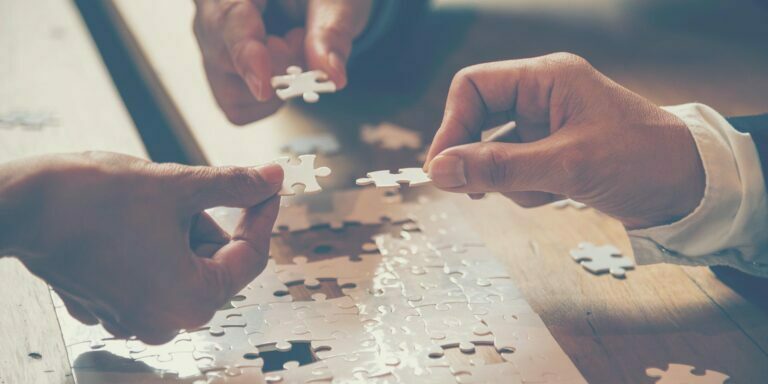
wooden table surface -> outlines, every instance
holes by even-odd
[[[335,175],[326,184],[331,188],[349,188],[353,179],[369,170],[417,165],[415,152],[386,153],[359,146],[356,132],[361,124],[389,121],[424,132],[423,137],[429,139],[440,121],[445,96],[451,76],[463,66],[485,61],[528,57],[560,50],[581,54],[609,76],[661,105],[700,100],[729,115],[768,111],[768,51],[762,37],[768,35],[768,11],[746,0],[709,4],[677,2],[673,5],[625,0],[589,0],[567,13],[558,8],[543,8],[529,0],[515,2],[481,1],[481,11],[471,12],[447,0],[419,26],[398,54],[385,57],[393,63],[373,76],[357,73],[348,89],[312,105],[290,104],[273,116],[245,127],[233,127],[218,109],[207,86],[191,26],[193,5],[187,0],[111,0],[113,21],[129,42],[149,84],[157,94],[179,140],[193,161],[215,165],[254,165],[280,156],[279,146],[302,134],[329,132],[338,136],[345,150],[339,155],[318,160],[332,167]],[[462,196],[450,196],[498,257],[505,262],[514,281],[589,382],[653,382],[643,374],[646,367],[680,363],[726,372],[738,383],[758,383],[768,376],[768,313],[716,279],[709,269],[664,265],[639,267],[625,280],[592,276],[568,259],[568,251],[581,241],[614,244],[630,255],[626,233],[618,223],[594,211],[554,210],[550,206],[526,211],[495,195],[475,203]],[[52,311],[41,289],[26,295],[36,297],[37,305],[8,294],[9,287],[0,292],[22,309],[48,315],[48,319],[30,312],[24,317],[45,319],[32,326],[19,319],[3,317],[3,338],[22,335],[31,340],[56,339],[60,346],[60,337],[50,322]],[[41,365],[18,359],[31,344],[14,343],[10,354],[3,347],[2,364],[17,358],[17,365],[3,365],[0,375],[6,382],[63,382],[35,372]],[[113,124],[126,132],[133,130],[121,111]],[[106,79],[100,79],[100,84],[80,82],[81,89],[105,89]],[[72,12],[70,3],[57,3],[56,10],[68,16]],[[3,35],[2,46],[19,45],[20,39]],[[71,52],[92,59],[94,52]],[[50,352],[61,358],[61,347]],[[80,147],[62,145],[62,151]],[[139,142],[132,151],[141,152]]]

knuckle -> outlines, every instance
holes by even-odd
[[[452,80],[452,87],[458,87],[471,81],[471,78],[476,71],[478,67],[477,65],[472,65],[474,66],[465,67],[459,70],[454,76]]]
[[[505,185],[508,174],[508,163],[504,159],[496,148],[492,147],[488,147],[486,148],[482,148],[479,155],[485,167],[485,175],[484,180],[488,185],[490,187],[494,189]]]
[[[559,52],[544,56],[540,59],[543,61],[543,68],[548,71],[560,76],[564,76],[570,78],[578,78],[593,73],[595,70],[587,60],[582,57],[572,53],[564,52]]]
[[[241,69],[246,66],[249,62],[249,52],[250,40],[240,40],[233,43],[230,47],[230,53],[231,59],[236,69]]]

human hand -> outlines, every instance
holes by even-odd
[[[538,206],[566,196],[591,206],[618,219],[629,229],[642,228],[673,222],[689,214],[699,203],[704,193],[705,175],[694,139],[683,121],[604,76],[579,56],[559,53],[536,58],[482,64],[459,70],[451,85],[442,124],[434,139],[425,163],[436,186],[448,191],[474,194],[498,191],[524,207]],[[479,142],[481,131],[512,120],[516,122],[512,143]]]
[[[194,22],[194,31],[201,49],[208,80],[216,100],[230,121],[240,126],[273,114],[283,103],[275,97],[270,82],[272,76],[284,74],[287,66],[299,63],[305,69],[320,69],[327,73],[339,90],[347,84],[346,64],[352,48],[352,41],[365,30],[372,7],[372,0],[273,0],[196,0],[197,10]],[[278,7],[296,26],[280,37],[271,33],[266,26],[271,23],[263,18],[267,6]]]
[[[134,335],[147,343],[156,344],[168,341],[181,329],[192,329],[205,324],[219,308],[263,270],[267,264],[270,235],[278,210],[278,197],[283,175],[280,166],[272,165],[256,168],[234,168],[193,167],[174,164],[158,164],[123,155],[107,153],[48,156],[6,164],[0,167],[0,180],[6,175],[35,174],[22,183],[6,183],[0,202],[17,201],[4,212],[17,212],[12,232],[13,247],[29,270],[50,284],[62,298],[69,312],[86,325],[100,323],[116,337],[124,338]],[[243,207],[245,214],[231,238],[202,210],[215,206]]]

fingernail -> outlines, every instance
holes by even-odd
[[[441,155],[436,157],[430,162],[429,175],[435,185],[439,187],[450,188],[460,187],[466,185],[467,183],[464,166],[464,162],[461,157],[449,155]]]
[[[340,55],[332,51],[329,55],[329,64],[334,73],[338,79],[339,84],[337,84],[337,88],[343,86],[346,82],[345,70],[343,62]]]
[[[264,83],[256,76],[248,72],[245,77],[246,82],[251,92],[258,101],[262,102],[268,100],[268,95],[265,95],[264,89]]]
[[[258,167],[257,170],[261,176],[265,181],[271,185],[282,185],[284,175],[283,170],[281,166],[277,164],[269,164],[262,166]]]

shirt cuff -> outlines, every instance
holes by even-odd
[[[768,276],[768,239],[763,233],[768,226],[768,204],[759,157],[750,135],[736,131],[717,111],[703,104],[693,103],[664,108],[684,121],[693,136],[701,158],[706,177],[706,186],[702,200],[695,210],[684,218],[671,224],[644,229],[630,231],[629,235],[638,264],[648,264],[662,262],[691,265],[727,265],[752,274]]]

